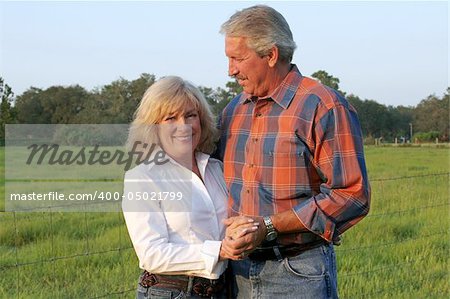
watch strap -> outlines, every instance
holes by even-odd
[[[275,232],[275,228],[274,227],[271,219],[270,216],[267,216],[263,217],[263,220],[266,227],[267,231],[266,235],[271,232]]]

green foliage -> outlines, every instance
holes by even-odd
[[[0,105],[0,146],[4,144],[5,134],[5,124],[9,124],[14,123],[16,115],[16,110],[11,104],[13,101],[14,94],[10,86],[5,83],[3,78],[0,76],[0,96],[1,100]]]
[[[130,123],[133,115],[146,89],[156,81],[154,75],[142,74],[138,79],[131,81],[120,79],[92,92],[87,91],[79,85],[65,87],[61,86],[54,86],[44,90],[32,87],[21,95],[17,97],[16,106],[18,113],[18,123],[58,124],[101,123]]]
[[[410,130],[409,132],[410,125],[413,121],[413,113],[414,109],[412,107],[398,106],[396,107],[388,106],[388,118],[389,122],[385,129],[386,130],[383,134],[387,138],[392,139],[400,137],[410,137]]]
[[[89,93],[82,87],[78,85],[66,87],[60,86],[53,86],[45,90],[35,88],[31,88],[21,95],[17,97],[16,104],[18,112],[17,118],[19,123],[56,124],[65,124],[76,123],[76,116],[85,108],[87,103],[89,100]]]
[[[339,79],[329,74],[325,71],[324,70],[321,70],[314,72],[311,76],[314,78],[318,79],[321,83],[332,88],[333,89],[337,91],[341,91],[339,89],[339,85],[340,81]]]
[[[430,132],[421,132],[414,134],[413,139],[416,140],[416,139],[420,142],[433,142],[441,136],[441,133],[438,131],[432,131]]]
[[[362,100],[357,96],[351,94],[347,98],[350,104],[357,110],[363,133],[367,137],[371,139],[383,137],[384,140],[389,141],[393,141],[394,138],[406,137],[409,139],[409,125],[412,121],[413,115],[413,108],[401,106],[395,107],[382,105],[373,100]],[[366,143],[370,145],[374,143]]]
[[[364,137],[363,141],[364,145],[374,145],[375,143],[375,138],[371,135],[367,135],[369,136]]]
[[[126,80],[122,78],[111,83],[94,92],[92,96],[92,100],[88,106],[80,115],[78,119],[79,122],[88,123],[129,123],[133,120],[133,115],[146,90],[155,82],[155,77],[156,76],[144,73],[138,79],[131,81]]]
[[[414,111],[414,127],[416,131],[421,132],[439,132],[439,136],[438,136],[441,141],[449,141],[449,135],[450,121],[449,123],[450,110],[449,106],[450,104],[449,95],[450,87],[441,99],[433,95],[432,95],[421,101]]]
[[[127,138],[127,132],[121,127],[113,125],[109,126],[101,126],[91,124],[72,126],[57,126],[52,142],[60,145],[83,146],[93,146],[97,145],[106,146],[124,145]]]
[[[122,78],[92,91],[87,91],[79,85],[65,87],[61,86],[53,86],[44,90],[32,87],[15,99],[15,106],[11,105],[13,101],[13,95],[9,86],[0,78],[0,91],[2,95],[0,126],[0,144],[3,139],[3,128],[5,123],[74,124],[121,123],[131,123],[133,115],[146,89],[154,83],[156,79],[154,75],[143,73],[139,78],[130,81]],[[449,113],[449,88],[441,99],[433,94],[419,103],[418,107],[386,106],[369,99],[362,99],[356,95],[350,94],[346,97],[352,106],[357,110],[364,136],[369,140],[382,137],[385,142],[393,142],[395,138],[400,139],[411,140],[410,129],[412,125],[414,133],[439,132],[439,141],[449,141]],[[199,87],[211,107],[214,114],[219,115],[232,98],[242,92],[242,87],[234,80],[226,83],[225,88]],[[345,95],[344,91],[339,90],[340,80],[323,70],[319,70],[311,75],[324,84],[339,91]]]
[[[204,87],[200,86],[199,89],[204,95],[208,102],[211,107],[213,113],[218,116],[230,101],[232,99],[237,95],[243,91],[242,87],[235,81],[230,81],[226,83],[226,89],[221,88],[219,87],[214,90],[212,88]]]

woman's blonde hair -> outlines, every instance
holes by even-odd
[[[134,115],[134,119],[131,125],[127,143],[128,148],[136,147],[136,142],[147,143],[145,144],[159,143],[158,137],[155,128],[164,118],[173,112],[180,111],[187,105],[191,105],[198,111],[201,127],[201,134],[200,141],[196,150],[210,154],[214,151],[216,141],[218,136],[214,117],[206,100],[201,92],[191,83],[177,76],[168,76],[162,78],[149,87],[146,91]]]

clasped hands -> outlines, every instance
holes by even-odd
[[[227,226],[224,239],[222,241],[219,257],[222,260],[226,259],[239,260],[243,259],[249,255],[257,246],[261,244],[265,237],[266,233],[266,229],[262,217],[236,216],[224,220],[224,224]]]

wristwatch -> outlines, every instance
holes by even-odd
[[[272,241],[276,239],[278,235],[275,229],[271,220],[270,216],[266,216],[262,218],[266,227],[267,231],[265,238],[266,241]]]

